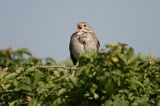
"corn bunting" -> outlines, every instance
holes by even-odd
[[[94,52],[92,53],[98,52],[100,45],[99,41],[96,36],[89,24],[86,22],[79,22],[77,25],[77,29],[75,33],[73,33],[70,39],[70,43],[69,47],[71,60],[72,60],[74,65],[76,64],[79,58],[81,53],[88,52]]]

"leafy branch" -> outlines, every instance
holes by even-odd
[[[25,49],[14,50],[10,48],[4,50],[0,50],[0,105],[7,105],[11,106],[18,105],[29,105],[34,106],[41,105],[48,106],[52,105],[57,106],[118,106],[138,106],[145,105],[149,106],[160,105],[160,58],[157,57],[140,55],[135,53],[133,48],[127,46],[126,44],[119,43],[117,44],[110,44],[106,46],[106,49],[95,54],[85,54],[80,57],[78,66],[73,66],[70,60],[57,64],[55,60],[51,58],[41,59],[35,57],[31,54],[29,50]],[[74,74],[71,73],[74,71]]]

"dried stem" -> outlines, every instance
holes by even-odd
[[[70,67],[60,66],[37,66],[40,68],[59,68],[69,70],[78,70],[79,68],[74,67]]]

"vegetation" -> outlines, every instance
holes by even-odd
[[[142,55],[134,53],[133,48],[126,46],[128,45],[118,43],[120,44],[115,44],[107,45],[105,49],[96,54],[83,54],[79,60],[79,64],[77,66],[73,66],[69,59],[59,64],[52,58],[40,59],[33,56],[28,50],[23,48],[18,50],[12,50],[11,48],[4,50],[0,50],[0,106],[7,106],[5,105],[14,106],[24,105],[33,106],[160,106],[160,58]]]

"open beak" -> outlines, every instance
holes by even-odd
[[[77,25],[77,29],[81,29],[83,28],[79,25]]]

